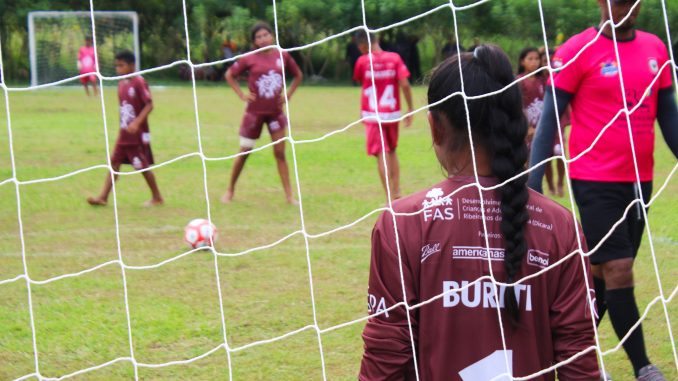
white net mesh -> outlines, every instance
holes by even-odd
[[[13,91],[25,91],[27,88],[10,88],[2,84],[5,97],[12,177],[0,182],[0,186],[15,185],[23,267],[23,273],[11,278],[0,280],[0,286],[22,281],[26,283],[34,364],[34,371],[16,379],[67,379],[124,362],[134,364],[134,379],[139,379],[139,368],[162,368],[193,363],[225,349],[228,360],[229,379],[233,378],[232,354],[256,346],[283,340],[306,331],[314,332],[321,360],[322,378],[327,379],[325,355],[323,348],[323,335],[351,325],[363,323],[368,316],[327,327],[321,327],[316,316],[316,305],[313,274],[310,256],[309,240],[327,236],[352,227],[382,211],[393,211],[391,203],[386,207],[374,210],[351,223],[317,234],[310,234],[305,226],[304,199],[298,180],[296,189],[299,205],[301,228],[267,245],[251,248],[235,253],[222,253],[212,250],[216,280],[223,342],[206,352],[193,357],[160,363],[144,363],[136,359],[135,354],[128,297],[127,270],[149,270],[162,267],[194,253],[190,251],[157,263],[143,266],[133,266],[125,263],[121,248],[117,199],[114,185],[112,195],[118,253],[118,258],[79,272],[66,274],[43,280],[32,279],[28,274],[25,245],[25,237],[22,222],[20,186],[31,184],[54,182],[101,166],[85,168],[61,176],[24,181],[17,178],[14,149],[12,145],[12,123],[9,93]],[[79,277],[111,266],[119,267],[121,272],[127,325],[127,341],[129,345],[129,354],[100,364],[51,378],[42,374],[40,368],[40,354],[38,350],[31,286],[47,284],[68,278]],[[243,256],[261,250],[278,245],[295,236],[302,236],[304,240],[313,320],[311,324],[269,339],[255,341],[239,346],[228,345],[227,324],[224,309],[222,283],[220,279],[219,258]],[[134,40],[130,18],[103,17],[98,19],[96,12],[90,12],[88,18],[61,16],[47,18],[35,23],[41,25],[40,30],[35,32],[34,38],[38,47],[38,81],[43,87],[52,86],[54,82],[78,75],[73,58],[78,53],[64,50],[78,45],[91,30],[95,38],[94,45],[99,55],[99,78],[113,75],[109,72],[111,57],[102,55],[103,51],[112,52],[121,47],[133,48]],[[646,230],[654,271],[660,294],[650,301],[637,324],[645,319],[651,307],[657,303],[661,303],[668,330],[665,338],[672,343],[674,362],[678,368],[678,362],[668,306],[678,291],[675,279],[661,279],[653,244],[652,231],[648,223]],[[222,157],[209,157],[205,155],[201,138],[197,90],[195,78],[191,84],[199,150],[153,166],[153,170],[187,157],[199,157],[202,164],[202,175],[208,217],[211,221],[208,192],[207,161],[232,159],[239,154]],[[288,51],[308,49],[334,38],[352,33],[361,28],[374,32],[384,31],[447,8],[451,11],[456,39],[460,42],[457,25],[457,13],[488,2],[488,0],[458,8],[451,2],[399,23],[375,30],[369,29],[365,15],[365,7],[363,1],[363,25],[306,45],[288,49]],[[299,179],[296,145],[318,142],[361,122],[360,120],[316,139],[294,140],[294,126],[290,123],[289,137],[285,138],[291,145],[294,176]],[[596,332],[596,346],[589,348],[565,361],[532,375],[513,379],[529,379],[540,374],[549,372],[565,363],[575,361],[581,354],[594,350],[598,351],[600,363],[604,369],[606,355],[620,350],[621,344],[603,352]],[[196,65],[191,62],[186,4],[183,0],[185,36],[187,45],[187,63],[193,71],[199,67],[221,64],[225,61]],[[415,309],[445,296],[441,294],[415,305],[408,305],[405,300],[378,313],[383,313],[398,308]],[[678,168],[676,164],[665,182],[661,184],[654,197],[646,206],[651,205],[664,190]],[[491,274],[467,285],[466,289],[483,280],[491,281],[496,285],[505,285],[497,281]],[[101,98],[104,133],[108,136],[104,98],[103,92]],[[587,253],[577,250],[567,257],[576,255],[581,257],[589,255],[598,248],[591,248]],[[545,30],[542,7],[538,1],[545,43],[548,47]],[[480,185],[476,176],[475,187],[482,190],[497,188],[504,184],[488,188]],[[278,32],[276,10],[274,1],[273,9],[276,37]],[[410,326],[411,345],[415,353],[414,335]],[[667,33],[669,34],[665,5],[662,0]],[[272,143],[255,149],[254,153],[270,147]],[[396,231],[396,238],[398,231],[394,213],[391,213]],[[538,276],[551,269],[547,268],[529,277]],[[568,159],[563,155],[559,159],[572,162],[578,157]],[[426,110],[426,106],[414,111],[410,115]],[[508,379],[503,373],[494,379]],[[619,112],[628,114],[634,110],[624,109]],[[143,72],[153,72],[164,68],[154,68]],[[110,155],[111,148],[106,144],[106,152]],[[484,208],[480,208],[484,225]],[[674,63],[672,51],[669,65]],[[627,213],[636,203],[628,205]],[[488,236],[486,226],[484,226],[486,240]],[[396,246],[400,254],[400,248],[396,239]],[[509,370],[509,358],[505,357]],[[277,45],[281,54],[284,49]],[[0,60],[0,72],[2,69],[2,60]],[[469,98],[462,92],[464,99]],[[570,198],[571,206],[575,201]],[[515,282],[524,282],[527,278]],[[501,313],[497,306],[497,315]],[[401,283],[403,278],[401,266]],[[110,171],[110,161],[107,166]],[[449,292],[461,291],[456,289]],[[289,116],[289,103],[287,111]]]

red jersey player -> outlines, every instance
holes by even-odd
[[[396,153],[398,138],[398,120],[401,116],[400,111],[400,88],[402,88],[408,107],[408,113],[413,110],[411,91],[408,79],[410,74],[403,61],[397,53],[383,51],[379,44],[378,36],[370,35],[371,47],[368,46],[367,32],[360,30],[355,35],[357,44],[363,55],[356,61],[353,80],[362,84],[361,111],[361,117],[365,119],[366,134],[367,154],[377,157],[378,169],[383,188],[387,189],[382,147],[382,141],[377,116],[382,121],[381,125],[383,134],[383,150],[386,154],[386,164],[388,168],[388,176],[392,199],[400,198],[399,165]],[[406,127],[410,127],[412,119],[410,115],[403,120]],[[371,74],[374,73],[374,82]]]
[[[78,54],[77,66],[81,75],[80,80],[83,85],[87,95],[90,95],[88,84],[91,83],[93,90],[93,95],[97,95],[97,77],[94,75],[85,75],[83,74],[96,73],[96,54],[93,46],[92,45],[92,37],[88,36],[85,39],[85,46],[80,47]]]
[[[359,380],[415,380],[415,370],[422,381],[467,381],[508,380],[512,377],[525,377],[558,364],[556,371],[560,380],[598,381],[600,376],[594,346],[594,320],[586,281],[591,281],[587,259],[573,253],[579,248],[577,236],[578,225],[569,211],[526,187],[527,176],[522,176],[495,189],[482,191],[482,201],[477,187],[470,145],[472,139],[480,186],[489,187],[502,183],[523,171],[528,156],[525,141],[527,126],[518,85],[505,88],[514,81],[511,65],[507,56],[496,46],[481,45],[472,53],[462,53],[446,60],[433,72],[428,91],[429,118],[435,154],[449,177],[436,185],[394,202],[395,218],[388,212],[382,214],[373,229],[368,304],[371,315],[363,332],[365,346]],[[473,97],[498,91],[496,95],[468,100],[468,120],[464,97],[455,96],[436,104],[461,89],[463,77],[465,94]],[[529,379],[544,381],[555,380],[555,372],[551,371]],[[498,281],[517,284],[510,287],[495,285],[489,275]],[[405,302],[410,306],[430,302],[409,310],[395,304]]]
[[[141,75],[122,79],[118,84],[118,93],[120,112],[120,130],[111,159],[111,166],[114,172],[118,172],[121,164],[131,164],[135,170],[147,169],[153,162],[150,146],[150,136],[148,124],[148,116],[153,108],[152,98],[147,84]],[[115,62],[116,74],[122,76],[135,72],[135,58],[133,52],[123,51],[115,55]],[[152,192],[152,198],[144,204],[148,206],[163,204],[163,199],[158,188],[154,175],[149,169],[142,173]],[[90,197],[86,200],[92,205],[105,206],[112,187],[111,175],[107,175],[102,191],[98,197]]]
[[[264,124],[267,125],[272,141],[280,141],[274,145],[273,150],[286,198],[288,203],[293,204],[297,203],[292,194],[290,184],[288,167],[285,156],[285,144],[283,139],[286,134],[287,118],[283,112],[285,98],[281,96],[284,88],[282,73],[285,69],[295,77],[287,92],[287,99],[290,100],[303,78],[302,73],[295,61],[287,52],[282,52],[282,58],[277,49],[267,49],[262,51],[243,57],[227,70],[225,77],[229,84],[241,100],[248,104],[240,128],[240,150],[242,154],[235,158],[228,189],[221,200],[226,203],[233,199],[236,182],[243,169],[246,160],[260,135]],[[251,36],[254,47],[258,49],[273,45],[272,27],[262,21],[252,27]],[[248,80],[249,94],[244,94],[238,84],[237,77],[245,72],[249,72]]]

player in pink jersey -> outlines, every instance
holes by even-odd
[[[367,153],[377,158],[378,170],[383,187],[387,190],[386,175],[383,157],[385,153],[392,199],[400,199],[400,181],[399,164],[396,152],[398,140],[398,120],[401,116],[400,107],[400,88],[408,105],[408,113],[413,111],[411,90],[408,79],[410,73],[401,58],[397,53],[383,51],[380,46],[378,36],[370,35],[371,49],[368,45],[367,32],[360,30],[355,35],[357,44],[363,55],[357,60],[354,71],[354,81],[362,84],[361,109],[361,117],[365,119]],[[412,116],[408,115],[404,120],[405,127],[410,127],[412,120]],[[381,136],[377,116],[381,121],[381,133],[383,133],[383,153]]]
[[[482,201],[477,187],[470,144],[473,143],[479,183],[484,187],[491,187],[508,180],[523,171],[528,156],[525,141],[527,127],[518,86],[505,87],[514,81],[511,65],[507,56],[497,46],[481,45],[472,53],[462,53],[446,60],[433,72],[428,91],[429,121],[436,156],[449,178],[429,188],[394,202],[395,220],[388,211],[381,215],[373,230],[368,296],[369,319],[363,332],[364,352],[359,377],[361,381],[384,380],[415,380],[415,368],[421,381],[469,381],[508,380],[512,377],[525,377],[557,365],[558,378],[563,381],[598,381],[600,376],[595,351],[593,305],[589,304],[590,266],[578,253],[578,224],[569,211],[526,187],[527,177],[523,176],[496,189],[483,191]],[[437,104],[451,94],[462,91],[462,77],[466,96],[477,96],[495,92],[499,94],[468,100],[468,119],[463,96],[455,96]],[[529,380],[554,381],[555,372],[550,371]],[[490,278],[491,273],[498,282],[517,283],[510,287],[495,285]],[[426,303],[409,311],[395,304],[404,302],[410,306]]]
[[[634,201],[649,202],[652,190],[653,159],[656,119],[670,149],[678,158],[678,113],[672,87],[672,71],[666,47],[658,37],[633,28],[642,3],[629,0],[611,0],[609,6],[606,0],[598,0],[602,23],[596,28],[589,28],[568,40],[554,55],[553,66],[560,69],[546,93],[544,110],[533,145],[530,165],[534,166],[551,155],[548,150],[556,130],[557,120],[569,103],[572,109],[569,148],[571,158],[582,155],[568,165],[573,191],[579,209],[583,227],[589,247],[601,246],[591,255],[599,318],[608,310],[612,326],[621,340],[640,318],[634,294],[633,265],[640,245],[645,224],[644,215],[640,202],[623,217],[626,208]],[[639,324],[629,335],[623,346],[631,362],[637,379],[644,381],[666,380],[646,354],[642,328]],[[530,186],[541,191],[542,167],[537,167],[530,174]],[[626,108],[631,110],[629,127],[626,116],[622,111]],[[620,25],[613,31],[609,21]]]
[[[112,169],[115,173],[119,171],[121,164],[131,164],[135,170],[144,170],[142,173],[152,193],[152,198],[143,205],[147,206],[162,205],[163,201],[153,172],[147,169],[153,162],[150,146],[150,136],[148,124],[148,116],[153,108],[152,98],[147,84],[141,76],[134,76],[120,80],[118,84],[118,93],[120,112],[120,128],[118,137],[110,160]],[[116,74],[120,76],[131,74],[136,71],[134,53],[127,51],[122,51],[115,55],[115,64]],[[107,174],[103,188],[99,196],[87,198],[88,203],[95,206],[105,206],[112,187],[111,175]],[[117,180],[118,175],[115,174],[113,178]]]
[[[96,73],[96,55],[95,50],[92,44],[93,42],[92,37],[88,36],[85,39],[85,46],[80,47],[78,54],[77,66],[79,70],[79,74],[84,75],[82,74]],[[88,84],[91,83],[93,91],[92,94],[96,96],[98,91],[97,86],[97,79],[96,75],[86,75],[81,77],[80,76],[80,81],[83,85],[87,95],[90,95]]]
[[[227,70],[225,77],[231,87],[242,101],[248,103],[240,128],[240,149],[241,155],[235,158],[228,189],[221,200],[226,203],[233,199],[236,183],[243,169],[246,160],[260,135],[264,124],[267,125],[272,141],[280,141],[273,146],[273,150],[287,202],[291,204],[298,204],[292,194],[288,167],[285,156],[285,144],[283,139],[286,134],[287,118],[283,111],[285,99],[281,94],[284,88],[283,73],[285,69],[295,77],[287,91],[287,99],[290,100],[303,78],[302,73],[295,61],[287,52],[282,52],[282,57],[277,49],[267,49],[262,51],[243,57]],[[259,22],[252,28],[251,36],[254,47],[258,49],[273,45],[274,40],[271,27],[267,23]],[[244,94],[238,84],[237,77],[245,72],[249,73],[248,80],[249,94]]]

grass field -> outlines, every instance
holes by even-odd
[[[192,218],[206,217],[208,209],[221,234],[216,249],[228,254],[271,243],[302,229],[302,222],[309,234],[319,234],[350,223],[385,204],[374,160],[365,156],[362,125],[317,142],[295,146],[298,177],[294,176],[292,149],[288,143],[287,150],[294,183],[300,185],[303,205],[303,222],[298,208],[285,204],[270,147],[251,155],[238,185],[235,202],[226,206],[218,201],[225,190],[232,160],[208,160],[204,169],[199,156],[189,156],[154,170],[167,205],[155,208],[140,207],[151,196],[140,174],[124,175],[116,185],[118,233],[113,205],[92,209],[84,199],[99,192],[107,171],[100,167],[55,181],[23,184],[19,188],[26,264],[31,280],[42,281],[122,258],[130,266],[156,265],[188,250],[182,239],[184,225]],[[214,258],[209,252],[196,252],[153,269],[126,269],[134,355],[139,363],[156,364],[196,357],[224,343]],[[40,374],[55,378],[130,355],[121,267],[115,263],[83,275],[31,286]],[[27,181],[60,176],[106,162],[105,140],[113,145],[119,124],[114,82],[105,88],[107,137],[104,133],[100,100],[87,99],[77,87],[8,93],[17,179]],[[233,257],[218,257],[218,266],[227,339],[232,348],[278,336],[314,324],[305,239],[297,233],[276,246]],[[308,242],[317,320],[321,330],[365,316],[370,234],[377,213],[349,228]],[[315,331],[308,329],[280,341],[245,348],[230,355],[234,380],[322,380],[321,358]],[[200,150],[191,87],[153,88],[155,108],[150,119],[156,163],[161,163]],[[358,118],[358,87],[301,87],[289,107],[294,139],[314,139],[346,125]],[[26,283],[23,279],[0,285],[0,380],[11,380],[35,372]],[[224,157],[237,151],[237,131],[244,106],[226,86],[198,87],[198,105],[203,153],[210,158]],[[674,176],[651,209],[650,221],[664,293],[668,296],[678,284],[678,179]],[[401,130],[400,155],[404,193],[412,193],[444,178],[432,152],[424,113],[420,113],[411,128]],[[321,335],[327,378],[333,380],[355,380],[362,352],[361,331],[364,323],[360,322]],[[8,181],[0,187],[0,281],[24,274],[15,185]],[[228,380],[227,352],[220,350],[191,364],[138,369],[142,380]],[[669,379],[678,379],[662,304],[652,306],[643,327],[651,359],[663,369]],[[660,294],[646,236],[636,265],[637,293],[641,309]],[[130,361],[123,361],[73,378],[80,380],[130,380],[135,375]],[[0,181],[13,177],[3,97],[0,112]],[[655,191],[663,184],[676,161],[658,138]],[[604,357],[616,381],[632,380],[630,366],[621,350]],[[601,327],[602,349],[612,349],[618,342],[607,319]],[[678,305],[675,299],[668,305],[674,336],[678,329]],[[415,87],[415,106],[425,104],[425,89]],[[558,200],[569,207],[569,197]],[[207,181],[208,199],[205,195],[204,177]]]

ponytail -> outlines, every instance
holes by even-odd
[[[492,174],[501,182],[508,180],[524,170],[528,155],[525,139],[527,131],[527,125],[522,109],[522,100],[520,90],[516,84],[497,94],[468,100],[468,118],[474,145],[483,146],[490,155]],[[464,89],[467,96],[478,96],[500,90],[513,82],[514,78],[509,59],[500,48],[490,45],[481,45],[472,53],[466,53],[449,58],[436,68],[431,78],[428,93],[428,104],[435,103],[455,92],[460,91],[462,78],[459,72],[459,59],[463,73]],[[505,241],[504,266],[508,283],[514,282],[527,250],[524,232],[528,217],[526,207],[529,196],[526,185],[527,176],[523,175],[497,189],[500,197],[500,206],[502,217],[500,228]],[[455,129],[454,137],[468,139],[468,127],[463,97],[455,96],[429,109],[435,118],[440,113],[444,114],[449,122],[448,128]],[[506,287],[504,293],[506,315],[515,327],[521,318],[513,287]],[[449,142],[448,149],[454,150],[457,143]]]

